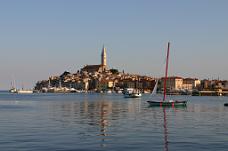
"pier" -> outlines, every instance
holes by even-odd
[[[199,96],[228,96],[228,91],[199,91]]]

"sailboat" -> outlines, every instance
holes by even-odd
[[[185,106],[187,105],[187,101],[173,100],[167,100],[166,95],[166,84],[168,73],[168,68],[169,56],[170,46],[170,42],[168,42],[167,54],[166,59],[165,77],[164,80],[164,90],[163,99],[160,101],[156,101],[152,100],[146,101],[148,102],[150,106],[173,106],[171,107],[178,106]]]
[[[11,93],[17,93],[17,90],[15,84],[16,86],[15,82],[16,83],[14,79],[11,83],[11,89],[8,91]]]
[[[155,81],[155,85],[152,92],[152,95],[155,95],[157,92],[158,83],[158,79],[156,80]]]

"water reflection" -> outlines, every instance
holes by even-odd
[[[163,119],[162,124],[163,128],[162,132],[163,130],[163,145],[164,145],[163,149],[164,151],[168,151],[169,149],[169,145],[168,134],[169,136],[168,127],[167,110],[169,114],[170,113],[168,116],[171,118],[175,118],[172,116],[170,116],[171,114],[176,115],[178,114],[176,113],[187,112],[187,106],[169,106],[165,107],[161,106],[162,107],[156,106],[152,106],[148,105],[149,110],[150,109],[153,109],[154,113],[153,111],[154,114],[153,118],[156,119],[157,119],[158,116],[160,119]],[[156,114],[159,113],[162,115],[160,116],[159,116]]]
[[[227,146],[228,108],[223,106],[224,102],[227,102],[227,97],[221,98],[224,100],[219,100],[215,97],[192,97],[188,103],[187,108],[148,108],[148,104],[143,97],[142,99],[125,99],[121,96],[113,95],[103,95],[86,94],[68,94],[64,95],[56,94],[38,94],[30,97],[24,96],[19,96],[15,99],[13,95],[4,96],[0,96],[0,112],[1,126],[0,131],[2,135],[0,141],[2,150],[17,150],[19,146],[23,150],[44,150],[48,148],[51,150],[122,150],[130,151],[137,150],[184,150],[188,151],[195,150],[226,150]]]
[[[134,116],[141,111],[141,99],[115,100],[110,100],[104,97],[102,97],[92,100],[89,98],[84,98],[83,100],[71,101],[66,101],[50,102],[48,108],[51,119],[62,124],[62,126],[66,127],[73,126],[80,126],[80,130],[82,134],[89,135],[98,136],[101,141],[100,144],[101,147],[106,147],[106,139],[111,139],[113,135],[113,131],[110,132],[109,128],[112,127],[112,123],[118,124],[118,120],[126,119],[130,116]]]
[[[101,107],[100,116],[100,131],[102,136],[107,136],[106,131],[107,133],[107,128],[109,125],[109,121],[108,116],[111,112],[111,106],[112,104],[110,102],[102,101],[100,105],[101,106],[100,109]]]
[[[168,130],[167,126],[166,113],[166,108],[163,108],[163,112],[164,116],[163,121],[164,119],[164,126],[163,124],[164,130],[164,150],[167,151],[168,151]]]
[[[216,126],[221,126],[223,122],[223,118],[228,110],[223,106],[223,102],[218,102],[214,104],[206,102],[207,103],[201,102],[194,103],[190,102],[186,107],[156,107],[148,106],[148,108],[152,110],[155,116],[152,118],[156,119],[156,113],[159,112],[163,111],[163,139],[164,151],[168,151],[169,149],[170,142],[169,141],[169,126],[170,126],[172,131],[175,126],[181,127],[175,124],[177,123],[174,122],[179,120],[187,122],[184,124],[183,125],[191,128],[190,131],[197,128],[210,127],[210,126],[215,124],[215,120],[217,122]],[[171,125],[168,124],[169,118],[175,121],[171,121]],[[178,128],[174,128],[176,130],[171,132],[174,133],[179,131]],[[198,123],[196,124],[193,122],[191,121],[194,121]],[[168,112],[169,110],[168,115],[167,114],[167,110]],[[189,122],[189,125],[186,123]],[[204,117],[203,119],[201,118]]]
[[[101,138],[101,147],[106,147],[105,139],[105,135],[106,136],[108,136],[108,126],[110,126],[108,117],[111,112],[112,106],[111,107],[112,103],[111,102],[103,101],[101,101],[100,104],[101,111],[100,112],[100,124],[99,122],[100,128],[100,136],[104,136],[104,137]]]

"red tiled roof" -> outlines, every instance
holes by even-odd
[[[182,77],[176,76],[169,76],[171,77],[167,77],[167,79],[184,79]],[[160,78],[162,79],[166,78],[164,77]]]
[[[94,69],[100,69],[98,68],[102,67],[102,65],[85,65],[87,66],[83,67],[83,70]]]

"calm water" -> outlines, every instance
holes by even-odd
[[[228,107],[224,107],[223,103],[228,101],[228,97],[203,97],[175,96],[174,98],[188,99],[189,101],[186,108],[172,108],[148,107],[146,100],[153,97],[148,95],[144,96],[140,99],[126,99],[121,95],[113,94],[43,94],[21,95],[0,92],[0,150],[5,151],[47,151],[45,150],[54,151],[69,151],[78,150],[83,151],[96,150],[94,151],[103,150],[123,151],[168,150],[172,151],[181,150],[190,151],[194,150],[217,151],[228,150]]]

